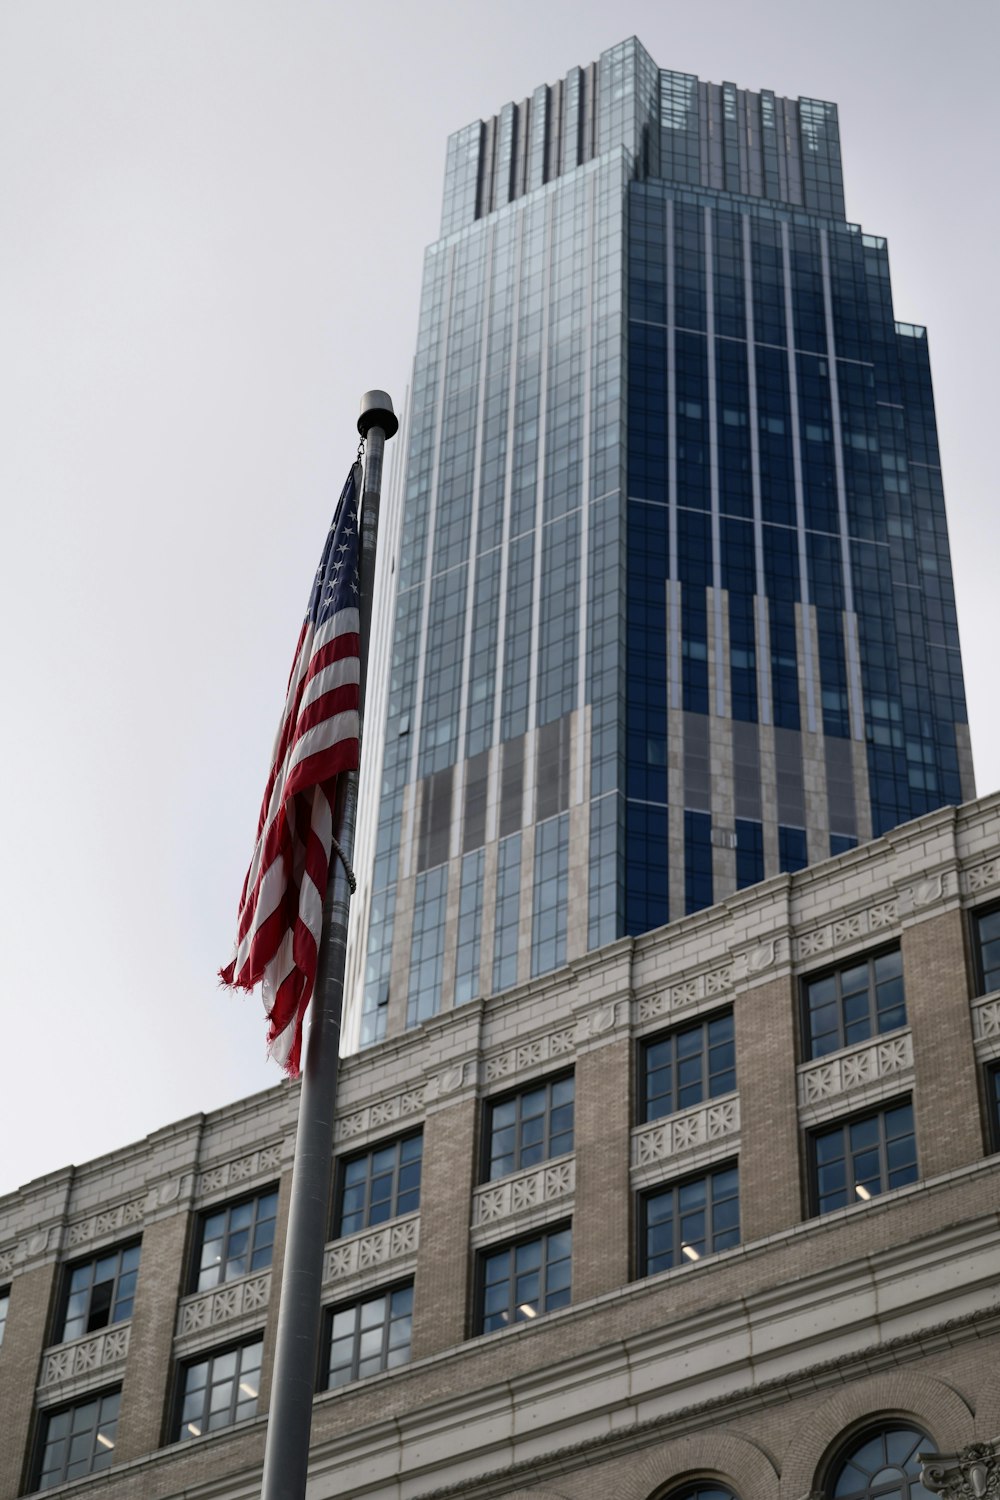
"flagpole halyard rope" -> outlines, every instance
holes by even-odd
[[[338,840],[334,837],[331,841],[332,851],[338,856],[344,869],[349,886],[352,895],[356,893],[357,887],[356,877],[345,853]]]

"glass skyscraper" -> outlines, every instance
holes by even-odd
[[[766,877],[824,859],[933,808],[974,795],[961,666],[925,330],[894,322],[886,242],[845,219],[837,107],[660,69],[634,38],[449,139],[440,240],[428,248],[408,426],[377,834],[363,961],[362,1045],[393,1034],[474,997],[525,982],[626,933],[636,934],[719,901]]]

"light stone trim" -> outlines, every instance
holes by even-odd
[[[336,1138],[338,1142],[357,1139],[372,1131],[400,1122],[409,1123],[421,1117],[430,1091],[428,1086],[422,1084],[375,1102],[338,1120],[336,1127]]]
[[[986,862],[965,870],[963,877],[963,889],[966,894],[972,895],[991,889],[1000,882],[1000,859],[995,858]]]
[[[482,1081],[486,1085],[507,1080],[552,1061],[572,1057],[579,1041],[612,1028],[615,1023],[613,1007],[600,1008],[583,1021],[528,1040],[513,1047],[486,1057],[482,1065]]]
[[[482,1185],[474,1192],[472,1221],[474,1229],[497,1224],[520,1216],[529,1211],[556,1203],[563,1209],[565,1200],[575,1192],[575,1156],[569,1156],[510,1175],[501,1180]]]
[[[727,962],[686,975],[650,994],[639,995],[635,1003],[635,1023],[638,1027],[688,1009],[693,1014],[712,1002],[733,995],[742,984],[766,974],[789,959],[789,943],[786,936],[779,935],[733,953]]]
[[[146,1208],[146,1198],[140,1198],[102,1211],[87,1218],[70,1223],[67,1227],[65,1243],[69,1250],[142,1223]]]
[[[200,1333],[245,1315],[264,1312],[269,1303],[272,1276],[270,1270],[231,1281],[209,1291],[193,1294],[181,1300],[178,1309],[176,1337],[181,1338]]]
[[[822,1061],[804,1063],[797,1068],[799,1109],[811,1118],[826,1117],[840,1112],[844,1105],[856,1103],[859,1093],[867,1103],[872,1098],[886,1096],[913,1082],[913,1060],[912,1033],[908,1027],[861,1045],[826,1056]]]
[[[972,1016],[975,1047],[977,1055],[982,1059],[989,1059],[1000,1054],[1000,994],[994,993],[978,998],[972,1002]]]
[[[800,934],[795,942],[795,958],[801,962],[831,953],[839,947],[862,940],[872,933],[878,933],[894,927],[898,919],[898,904],[893,899],[875,904],[871,909],[853,912],[824,925],[812,929]]]
[[[668,1162],[672,1166],[679,1160],[686,1168],[693,1156],[702,1154],[702,1148],[716,1146],[721,1143],[727,1154],[738,1147],[740,1127],[740,1099],[736,1092],[633,1129],[631,1139],[631,1166],[634,1171]]]
[[[102,1376],[113,1366],[123,1363],[127,1356],[130,1342],[131,1322],[126,1322],[94,1334],[55,1346],[43,1352],[38,1396],[61,1397],[67,1383],[100,1371]]]
[[[204,1169],[198,1176],[196,1195],[201,1198],[252,1182],[264,1175],[280,1172],[282,1164],[283,1143],[275,1143],[248,1154]]]
[[[380,1229],[363,1231],[335,1242],[325,1251],[323,1283],[341,1283],[390,1266],[394,1272],[413,1261],[419,1248],[420,1228],[419,1213],[400,1218]]]

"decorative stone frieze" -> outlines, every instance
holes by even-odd
[[[202,1171],[198,1178],[197,1193],[199,1197],[252,1182],[263,1175],[280,1171],[282,1159],[282,1144],[276,1143],[249,1154],[213,1166]]]
[[[140,1198],[68,1224],[65,1241],[67,1249],[72,1249],[131,1227],[141,1225],[145,1211],[145,1198]]]
[[[976,894],[992,888],[1000,882],[1000,860],[994,859],[964,871],[964,890],[969,894]]]
[[[336,1137],[337,1141],[350,1140],[363,1135],[369,1131],[411,1120],[422,1113],[429,1090],[427,1085],[422,1084],[371,1104],[338,1120],[336,1127]]]
[[[483,1064],[482,1074],[484,1083],[489,1084],[514,1077],[521,1072],[557,1059],[567,1058],[574,1053],[577,1042],[576,1026],[569,1026],[528,1040],[514,1047],[487,1057]],[[584,1021],[586,1035],[601,1035],[601,1025],[607,1030],[614,1026],[615,1019],[613,1007],[602,1007]],[[606,1013],[611,1010],[610,1021]]]
[[[728,962],[679,979],[654,993],[641,995],[636,1001],[635,1014],[636,1023],[640,1025],[703,1003],[722,998],[735,991],[739,985],[764,974],[788,958],[788,940],[782,935],[734,953]]]
[[[575,1157],[569,1157],[514,1174],[500,1181],[485,1184],[477,1189],[473,1201],[473,1227],[492,1225],[554,1202],[561,1202],[575,1191]]]
[[[733,1094],[676,1114],[650,1124],[641,1126],[632,1131],[632,1167],[639,1168],[668,1161],[725,1140],[728,1146],[735,1146],[740,1127],[740,1112],[739,1095]]]
[[[911,1033],[907,1029],[895,1035],[843,1051],[820,1062],[801,1065],[798,1070],[799,1103],[801,1107],[815,1105],[874,1083],[891,1076],[895,1079],[912,1069],[913,1062]]]
[[[360,1274],[411,1260],[419,1249],[419,1215],[411,1215],[397,1220],[381,1229],[364,1231],[336,1242],[327,1248],[324,1265],[324,1282],[341,1282]]]
[[[194,1294],[182,1300],[179,1306],[176,1333],[178,1338],[202,1332],[246,1315],[263,1311],[268,1305],[271,1286],[271,1271],[232,1281],[208,1292]]]
[[[955,1454],[931,1455],[917,1455],[922,1465],[920,1480],[926,1489],[949,1500],[997,1500],[1000,1495],[1000,1438],[987,1443],[973,1443]]]
[[[1000,998],[985,997],[973,1002],[972,1011],[974,1035],[977,1051],[983,1056],[992,1056],[1000,1051]]]
[[[131,1323],[122,1323],[96,1334],[88,1336],[50,1348],[43,1353],[39,1386],[41,1390],[63,1385],[67,1381],[99,1370],[103,1371],[125,1360],[129,1348]]]

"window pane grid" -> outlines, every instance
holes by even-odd
[[[342,1172],[336,1236],[345,1236],[419,1209],[422,1156],[422,1135],[415,1134],[373,1149],[345,1161]]]
[[[641,1200],[643,1275],[649,1275],[701,1259],[740,1244],[738,1167],[730,1165],[701,1176],[685,1180],[648,1194]]]
[[[488,1106],[487,1139],[488,1143],[487,1180],[491,1181],[573,1150],[574,1108],[574,1079],[572,1075],[542,1083]]]
[[[262,1338],[237,1348],[219,1352],[187,1365],[182,1372],[181,1404],[177,1440],[188,1440],[256,1415],[262,1351]]]
[[[481,1332],[488,1333],[518,1322],[530,1321],[540,1314],[569,1304],[571,1297],[571,1228],[564,1227],[483,1255],[480,1264],[480,1284],[482,1308]]]
[[[114,1451],[121,1390],[115,1390],[48,1414],[44,1420],[38,1483],[38,1488],[43,1489],[99,1471],[110,1466]]]
[[[817,1213],[821,1214],[874,1197],[917,1180],[918,1172],[915,1145],[912,1105],[908,1102],[872,1115],[846,1121],[813,1135],[814,1187]]]
[[[641,1077],[644,1122],[649,1122],[732,1091],[736,1087],[733,1013],[728,1012],[652,1040],[643,1046]]]
[[[804,1031],[808,1058],[814,1059],[844,1047],[856,1045],[907,1024],[903,983],[901,951],[896,949],[861,960],[805,982],[803,988]]]
[[[68,1341],[130,1318],[132,1314],[141,1246],[134,1244],[108,1253],[70,1268],[66,1288],[66,1300],[59,1341]]]
[[[200,1246],[194,1290],[203,1291],[244,1275],[271,1266],[277,1211],[277,1190],[272,1190],[257,1197],[221,1207],[204,1215],[200,1227]]]
[[[413,1286],[408,1284],[370,1297],[349,1306],[333,1310],[330,1317],[327,1388],[335,1388],[354,1380],[396,1367],[409,1361],[411,1339]]]
[[[979,972],[979,988],[981,994],[988,994],[1000,988],[1000,907],[977,915],[975,924],[977,957]]]

